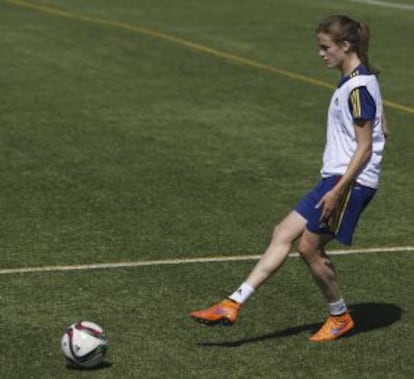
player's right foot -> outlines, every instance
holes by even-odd
[[[193,319],[199,322],[209,326],[216,325],[222,325],[229,326],[233,325],[236,321],[241,307],[241,304],[229,299],[225,299],[219,303],[207,309],[193,312],[190,315]]]

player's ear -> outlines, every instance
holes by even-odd
[[[349,41],[343,41],[342,40],[341,45],[345,53],[349,53],[351,50],[351,45]]]

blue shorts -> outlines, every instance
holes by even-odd
[[[316,209],[315,207],[326,192],[332,189],[341,177],[339,176],[331,176],[333,177],[324,178],[317,184],[313,190],[306,194],[294,209],[308,221],[307,228],[311,232],[319,234],[331,234],[340,242],[346,245],[351,245],[353,234],[358,222],[360,216],[365,208],[373,198],[376,192],[373,188],[367,187],[355,182],[340,196],[338,208],[330,218],[330,219],[324,222],[320,222],[322,208]]]

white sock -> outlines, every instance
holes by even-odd
[[[249,299],[251,295],[255,292],[255,288],[254,288],[247,283],[245,282],[228,298],[239,303],[243,303]]]
[[[330,315],[335,316],[341,315],[347,311],[347,307],[343,298],[342,298],[336,302],[328,304],[328,308]]]

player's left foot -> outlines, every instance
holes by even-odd
[[[354,323],[351,317],[347,311],[345,314],[338,316],[330,316],[322,326],[318,332],[317,332],[309,338],[309,341],[314,342],[324,342],[333,340],[343,336],[350,331],[354,327]]]

